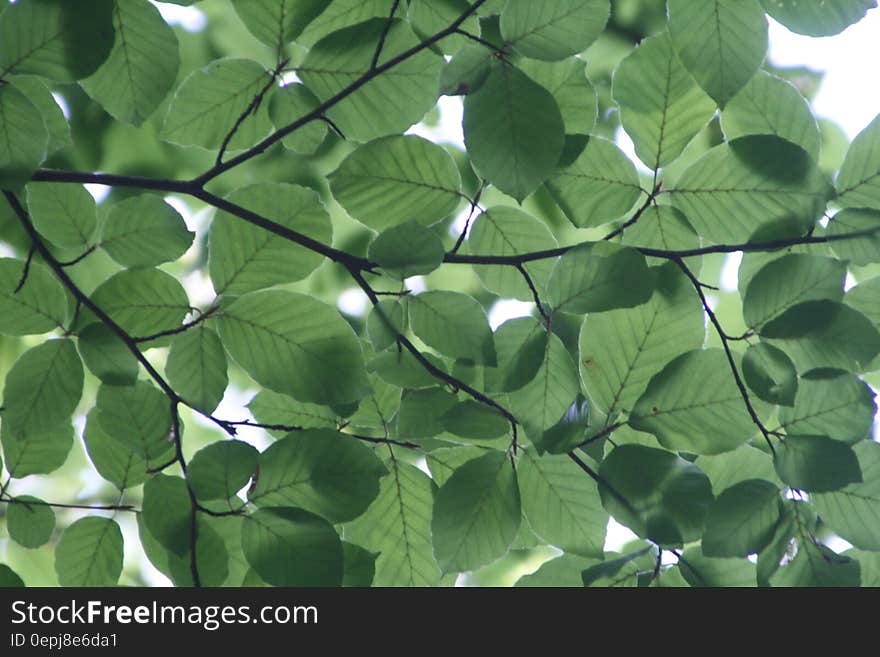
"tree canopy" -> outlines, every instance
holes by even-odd
[[[458,583],[534,586],[880,586],[880,444],[874,441],[880,362],[880,116],[852,141],[810,107],[820,77],[805,68],[776,68],[767,59],[768,15],[799,35],[830,36],[861,20],[876,0],[469,0],[181,0],[204,24],[170,25],[168,6],[141,0],[92,0],[87,11],[63,0],[0,1],[0,437],[2,443],[0,585],[106,586],[155,583],[146,562],[178,586],[438,586]],[[613,552],[605,539],[610,518],[637,537]],[[458,108],[462,142],[436,128]],[[497,310],[512,299],[528,310],[512,317]],[[721,273],[739,265],[736,285]]]

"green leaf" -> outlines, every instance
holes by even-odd
[[[108,435],[101,427],[97,409],[92,409],[88,414],[85,428],[83,434],[83,440],[88,456],[100,476],[110,482],[121,491],[142,484],[147,478],[147,462],[123,442]]]
[[[782,407],[779,413],[780,424],[787,434],[821,435],[849,443],[854,443],[869,437],[876,408],[873,391],[862,381],[850,373],[830,372],[822,376],[801,378],[794,408]]]
[[[787,353],[800,371],[822,368],[828,368],[859,371],[866,367],[880,351],[880,332],[862,313],[844,304],[826,301],[813,301],[797,305],[766,326],[760,333],[764,339],[774,339],[773,343]]]
[[[464,445],[452,447],[443,447],[430,451],[427,455],[426,460],[433,480],[437,486],[443,486],[459,467],[472,460],[489,452],[487,448],[475,445]]]
[[[813,588],[848,587],[856,587],[860,585],[860,563],[849,557],[837,554],[825,546],[808,539],[803,539],[798,542],[798,552],[789,564],[781,568],[771,580],[772,585],[778,587],[809,587]]]
[[[650,379],[656,374],[673,358],[687,351],[701,347],[705,336],[703,309],[689,282],[674,265],[670,264],[656,271],[657,285],[649,301],[637,307],[587,315],[581,327],[579,341],[580,373],[586,392],[599,409],[611,418],[621,411],[628,412],[644,391]]]
[[[20,545],[26,548],[37,548],[48,542],[55,527],[55,515],[51,507],[46,504],[43,500],[29,495],[15,497],[7,506],[7,512],[6,525],[10,538]]]
[[[359,147],[346,157],[330,178],[331,189],[334,197],[350,215],[370,228],[379,231],[410,221],[425,225],[433,224],[454,212],[462,197],[460,174],[453,159],[446,150],[420,137],[395,135],[374,140]]]
[[[93,302],[132,337],[146,337],[179,327],[190,308],[188,297],[180,282],[169,274],[157,269],[122,270],[109,278],[96,289],[91,297]],[[94,321],[94,316],[89,312],[81,312],[80,325],[85,326]]]
[[[260,455],[257,485],[249,494],[249,500],[262,507],[281,506],[297,506],[322,516],[334,523],[352,520],[362,514],[379,493],[379,478],[388,471],[371,449],[351,438],[332,430],[314,429],[290,434],[272,445]]]
[[[760,552],[772,539],[775,527],[780,517],[781,500],[778,487],[770,482],[758,479],[750,479],[741,482],[725,490],[715,501],[708,511],[702,545],[703,554],[709,557],[745,557],[750,554]]]
[[[198,517],[196,557],[201,586],[219,586],[224,584],[229,574],[230,556],[227,545],[216,528],[228,525],[234,532],[234,541],[240,546],[241,519],[225,517],[211,520],[224,523],[224,525],[210,524],[205,515]],[[140,542],[144,553],[152,564],[160,571],[172,580],[176,586],[193,586],[191,556],[189,549],[182,554],[176,554],[166,549],[150,532],[144,523],[142,513],[137,519]]]
[[[263,389],[251,399],[247,406],[259,423],[292,426],[297,426],[305,428],[335,427],[338,421],[337,414],[331,409],[325,406],[300,402],[287,395]]]
[[[639,573],[651,567],[651,562],[656,562],[656,558],[651,553],[651,548],[650,547],[613,559],[609,559],[588,567],[581,572],[581,580],[584,587],[601,587],[605,588],[632,587],[638,586]],[[614,552],[607,555],[613,556]]]
[[[342,543],[344,558],[344,573],[342,587],[371,587],[375,575],[375,564],[378,554],[372,553],[357,545],[347,542]]]
[[[469,8],[470,4],[467,0],[409,0],[408,19],[416,33],[423,38],[428,38],[445,29],[450,25]],[[435,46],[442,49],[445,54],[452,54],[459,50],[466,41],[466,37],[458,35],[453,35],[438,42]],[[474,13],[467,18],[461,25],[461,29],[479,35],[480,27],[478,16]]]
[[[259,452],[250,444],[237,440],[225,440],[212,443],[196,452],[189,463],[187,476],[189,483],[199,500],[210,500],[215,499],[226,500],[234,496],[244,486],[248,483],[257,470]]]
[[[570,159],[564,158],[561,166],[547,182],[546,186],[553,199],[573,224],[578,227],[589,227],[602,225],[625,215],[634,205],[642,192],[635,166],[615,144],[600,137],[588,136],[583,147],[569,139],[567,149],[574,145],[578,153]]]
[[[452,358],[468,359],[480,364],[495,365],[496,357],[492,332],[484,309],[473,297],[455,292],[438,290],[424,292],[409,299],[409,313],[411,330],[427,345]]]
[[[201,325],[180,334],[173,339],[166,363],[166,373],[170,384],[178,394],[190,404],[206,412],[213,412],[222,399],[228,383],[226,357],[221,341],[214,331]]]
[[[831,189],[823,174],[804,150],[775,136],[758,135],[742,137],[712,148],[683,173],[671,191],[672,202],[704,238],[715,243],[747,241],[762,224],[790,222],[804,233],[822,214]]]
[[[597,313],[618,308],[630,308],[644,304],[651,298],[654,290],[654,281],[643,256],[636,250],[607,242],[594,242],[581,245],[568,251],[557,261],[547,284],[547,301],[553,309],[574,313]]]
[[[509,409],[530,434],[540,433],[557,424],[575,400],[580,389],[577,373],[577,368],[570,354],[558,336],[549,333],[544,349],[543,358],[535,376],[524,386],[509,394]]]
[[[320,104],[317,98],[303,84],[287,84],[274,92],[269,103],[269,116],[275,128],[279,129],[283,128],[315,110]],[[322,120],[313,120],[283,138],[282,142],[285,147],[298,153],[305,154],[314,153],[323,142],[328,131],[328,125]]]
[[[492,51],[480,45],[465,45],[458,50],[442,70],[440,78],[440,95],[464,95],[476,91],[484,83],[490,72],[493,55]]]
[[[393,349],[378,355],[369,362],[369,370],[376,373],[384,382],[404,388],[422,388],[436,386],[438,382],[437,378],[423,367],[408,350],[399,350]],[[421,352],[421,355],[442,372],[446,372],[447,368],[444,362],[438,357],[430,353]]]
[[[519,490],[516,472],[504,452],[489,452],[466,463],[457,469],[438,491],[434,503],[431,525],[434,553],[442,572],[468,571],[489,563],[504,555],[516,536],[522,519]]]
[[[284,46],[297,37],[326,7],[327,3],[321,0],[233,0],[232,4],[237,14],[250,32],[263,43],[279,52],[283,51]]]
[[[366,373],[360,344],[351,328],[335,309],[306,295],[278,290],[251,293],[238,298],[223,310],[218,320],[221,338],[228,352],[255,381],[272,390],[288,394],[301,401],[322,404],[338,404],[359,400],[367,391]]]
[[[743,297],[743,315],[747,325],[751,327],[761,327],[777,318],[785,311],[796,304],[814,300],[840,301],[843,296],[843,288],[846,271],[846,264],[831,257],[803,254],[790,254],[772,261],[760,269],[750,281]]]
[[[870,208],[880,210],[880,146],[880,114],[872,122],[853,139],[836,180],[837,196],[834,202],[841,207]]]
[[[621,124],[634,142],[637,155],[649,168],[656,169],[664,167],[677,158],[687,145],[715,114],[715,104],[695,82],[677,55],[667,31],[642,41],[618,66],[614,74],[612,94],[620,109]]]
[[[831,242],[832,249],[841,258],[849,261],[855,265],[867,265],[880,261],[880,211],[861,209],[846,209],[835,214],[828,226],[828,235],[838,237],[861,231],[874,231],[871,235],[855,238],[849,238]]]
[[[355,413],[349,416],[348,421],[352,426],[360,428],[365,427],[377,428],[387,432],[392,422],[392,418],[399,411],[401,404],[401,391],[399,387],[388,384],[377,376],[369,376],[370,391],[359,404]]]
[[[23,273],[24,261],[3,257],[0,261],[0,334],[13,335],[41,334],[63,326],[68,314],[67,298],[64,289],[47,268],[37,263],[31,263],[24,284],[18,289]]]
[[[304,279],[324,261],[323,256],[307,248],[225,212],[218,212],[212,224],[209,246],[209,273],[217,293],[233,296],[283,283]],[[329,244],[332,238],[332,229],[329,216],[319,196],[312,190],[293,184],[263,182],[238,189],[229,196],[229,201],[322,243]]]
[[[368,253],[369,260],[376,263],[389,275],[402,280],[411,276],[428,274],[438,268],[442,263],[446,251],[439,237],[417,221],[411,220],[385,230],[371,243]]]
[[[9,80],[17,89],[23,93],[39,112],[49,135],[49,140],[47,146],[47,155],[72,145],[71,130],[61,108],[49,89],[40,77],[31,75],[11,76]]]
[[[142,514],[145,525],[156,540],[165,548],[178,555],[182,555],[190,550],[191,524],[195,519],[186,482],[179,477],[157,474],[148,480],[144,485],[143,491]]]
[[[532,317],[510,319],[500,326],[495,333],[498,367],[497,388],[504,393],[520,389],[535,378],[545,360],[549,336],[547,331]]]
[[[378,17],[387,18],[390,14],[393,0],[332,0],[321,14],[309,24],[297,42],[311,47],[318,40],[336,30],[363,22],[369,19]]]
[[[557,62],[548,62],[524,59],[517,64],[523,72],[550,92],[555,98],[564,122],[566,134],[590,134],[594,129],[598,114],[597,93],[586,73],[586,67],[583,61],[575,58]]]
[[[344,560],[342,544],[337,533],[327,521],[320,517],[301,509],[289,507],[262,508],[246,517],[242,525],[242,547],[247,560],[262,579],[272,586],[297,587],[340,586],[343,579]]]
[[[861,471],[861,480],[855,480],[838,490],[811,496],[812,502],[825,523],[840,536],[858,548],[875,551],[880,550],[880,477],[880,445],[872,441],[864,441],[852,446],[858,461],[858,467]],[[825,464],[830,470],[834,464]]]
[[[862,282],[848,290],[845,295],[844,300],[846,304],[854,308],[866,316],[875,325],[880,326],[880,277],[876,277]]]
[[[405,329],[406,320],[404,306],[400,301],[391,299],[384,299],[374,306],[367,317],[366,328],[367,335],[374,349],[383,350],[395,343],[398,337]]]
[[[788,81],[760,70],[727,105],[721,115],[722,128],[728,140],[748,135],[774,135],[800,146],[815,160],[819,160],[820,140],[819,127],[808,103],[795,86]]]
[[[6,460],[6,469],[13,478],[22,478],[32,474],[48,474],[60,468],[65,462],[73,444],[73,428],[68,422],[48,429],[18,434],[10,424],[4,424],[0,430],[0,436]]]
[[[743,559],[726,559],[707,557],[698,545],[685,550],[679,560],[678,567],[685,580],[693,587],[753,587],[756,583],[757,573],[754,565]]]
[[[723,108],[752,77],[763,63],[768,44],[768,31],[766,17],[757,0],[714,0],[703,2],[688,0],[668,0],[668,21],[671,38],[682,62],[705,91]]]
[[[98,389],[96,401],[97,420],[102,431],[112,438],[120,442],[140,457],[154,465],[160,464],[163,458],[169,455],[172,446],[168,439],[171,431],[170,403],[163,393],[146,381],[138,381],[134,385],[122,386],[102,384]]]
[[[91,516],[77,520],[64,531],[55,550],[55,571],[62,586],[83,587],[102,587],[115,586],[122,572],[123,560],[123,536],[118,524],[113,519]]]
[[[545,541],[569,554],[574,554],[584,557],[602,558],[608,514],[602,507],[596,483],[584,475],[583,471],[566,456],[544,456],[540,458],[528,449],[519,462],[518,473],[523,510],[531,528]]]
[[[761,479],[776,482],[773,462],[769,454],[761,450],[746,444],[734,450],[717,455],[705,456],[699,456],[694,463],[708,476],[712,483],[713,492],[716,496],[734,485],[749,479]]]
[[[114,41],[112,15],[114,3],[110,0],[95,0],[86,12],[64,0],[28,0],[7,7],[0,16],[0,78],[4,78],[10,73],[33,73],[56,81],[68,82],[80,79],[94,72],[108,56]]]
[[[84,379],[82,364],[73,342],[68,339],[58,339],[44,342],[21,355],[6,375],[3,397],[2,421],[4,429],[19,434],[24,438],[32,432],[37,433],[57,428],[61,424],[69,423],[71,415],[77,406],[82,395]]]
[[[95,200],[83,186],[64,183],[35,183],[27,186],[28,210],[33,224],[46,239],[59,246],[84,248],[92,243],[92,239],[97,225]]]
[[[770,16],[793,32],[817,37],[835,35],[862,19],[868,10],[877,6],[876,0],[839,0],[833,3],[820,0],[761,0],[764,8]]]
[[[803,491],[820,493],[839,490],[849,484],[862,481],[863,477],[856,454],[850,446],[840,441],[823,436],[813,435],[789,435],[777,448],[774,458],[774,464],[779,477],[790,486]]]
[[[400,407],[396,418],[398,435],[405,438],[427,438],[435,436],[443,432],[444,428],[443,418],[456,404],[456,397],[444,389],[435,387],[422,390],[405,390],[401,398]]]
[[[392,459],[389,464],[389,473],[381,479],[379,494],[363,515],[345,527],[345,536],[379,555],[375,561],[374,586],[435,586],[440,582],[441,573],[432,553],[431,532],[431,520],[435,486],[428,476],[414,466]]]
[[[180,61],[177,39],[171,27],[167,25],[156,7],[145,0],[121,0],[115,3],[113,15],[113,27],[116,33],[115,42],[109,56],[95,73],[81,82],[82,88],[118,120],[138,126],[150,117],[167,95],[176,80]]]
[[[478,173],[500,191],[513,197],[520,202],[535,191],[552,173],[562,153],[564,142],[565,126],[558,106],[552,94],[514,66],[503,64],[494,67],[479,89],[465,97],[463,127],[466,146],[471,162]]]
[[[643,394],[632,408],[629,423],[633,428],[654,434],[666,448],[701,454],[715,454],[734,449],[749,439],[757,430],[746,410],[742,396],[731,375],[726,354],[720,349],[707,349],[687,352],[669,362],[664,369],[652,378]],[[760,416],[764,410],[757,400],[751,400]],[[707,432],[706,426],[711,426],[714,430]]]
[[[793,406],[798,386],[797,372],[794,365],[786,354],[781,350],[763,342],[749,346],[743,358],[742,365],[744,380],[751,390],[761,399],[769,403],[787,406]]]
[[[563,554],[544,563],[533,573],[524,576],[517,580],[515,586],[519,588],[576,587],[583,586],[581,573],[587,568],[597,563],[595,559],[588,559],[568,554]]]
[[[706,514],[713,500],[709,479],[695,466],[670,452],[637,445],[621,445],[611,451],[599,468],[599,475],[605,483],[599,489],[603,506],[620,522],[641,536],[663,545],[679,545],[696,539],[701,535]]]
[[[0,588],[24,588],[25,584],[19,575],[5,564],[0,564]]]
[[[558,243],[546,224],[517,208],[506,206],[494,206],[482,212],[474,222],[466,242],[467,252],[472,255],[511,256],[556,248]],[[521,273],[513,267],[499,266],[475,266],[474,268],[486,288],[502,297],[530,301],[534,300],[533,294]],[[539,291],[545,287],[553,267],[553,259],[541,259],[522,265]]]
[[[119,387],[131,386],[135,384],[139,370],[139,364],[129,348],[119,337],[115,332],[105,325],[100,323],[92,323],[81,330],[79,334],[78,345],[83,361],[91,372],[104,383],[111,387]]]
[[[560,60],[585,50],[604,30],[610,11],[610,3],[606,0],[554,0],[537,4],[528,0],[510,0],[501,14],[500,28],[505,40],[513,45],[523,56],[546,60]]]
[[[215,529],[200,516],[197,525],[197,533],[196,562],[199,574],[200,585],[204,587],[217,587],[223,585],[229,574],[229,554],[223,539]],[[185,555],[180,556],[168,551],[168,569],[171,578],[176,586],[194,586],[192,575],[192,558],[188,549]]]
[[[101,235],[101,246],[115,261],[126,267],[152,267],[165,262],[176,260],[186,252],[192,244],[195,234],[187,229],[185,222],[178,212],[158,197],[144,194],[127,199],[112,206],[103,225]]]
[[[269,74],[258,62],[245,59],[219,59],[189,74],[178,87],[170,103],[161,133],[162,139],[176,144],[198,146],[208,149],[219,149],[239,119],[249,107],[253,99],[269,83]],[[228,143],[228,149],[238,149],[250,147],[269,132],[271,125],[267,113],[267,103],[262,103],[242,121]]]
[[[421,119],[437,100],[438,82],[442,60],[427,50],[423,50],[372,79],[328,110],[327,114],[347,138],[362,142],[386,135],[401,133]],[[377,44],[386,27],[387,19],[366,21],[331,33],[314,45],[298,70],[301,79],[321,102],[327,101],[370,71]],[[418,44],[419,40],[405,22],[394,19],[387,33],[378,63],[380,67],[403,52]]]
[[[510,422],[495,409],[485,404],[472,400],[465,400],[448,409],[440,418],[443,429],[457,436],[475,440],[490,440],[507,435],[510,430]]]
[[[39,111],[26,96],[12,85],[6,84],[0,87],[0,185],[5,189],[14,189],[26,183],[36,169],[45,159],[49,135]],[[2,34],[2,24],[0,24],[0,34]]]

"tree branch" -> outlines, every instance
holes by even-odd
[[[681,250],[668,250],[643,247],[632,247],[643,255],[671,260],[709,254],[744,252],[766,252],[803,245],[830,243],[880,234],[880,227],[872,228],[839,235],[809,236],[760,242],[750,242],[734,244],[725,244]],[[461,255],[448,252],[444,258],[444,263],[483,265],[514,266],[518,264],[559,257],[576,248],[594,242],[582,242],[577,244],[539,251],[503,256],[481,255]]]

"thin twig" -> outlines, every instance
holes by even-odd
[[[24,286],[28,277],[30,266],[36,250],[36,245],[32,242],[29,249],[28,254],[23,266],[21,275],[17,285],[12,294],[17,294]]]
[[[646,210],[648,209],[655,200],[656,196],[660,191],[662,187],[662,181],[655,183],[653,189],[648,195],[644,203],[638,209],[632,217],[619,227],[603,237],[601,241],[608,241],[622,234],[628,228],[637,223]]]
[[[376,68],[387,38],[388,34],[393,23],[395,14],[400,4],[400,0],[394,0],[388,17],[384,24],[383,29],[371,60],[370,71],[374,71]]]
[[[274,86],[280,72],[287,63],[287,59],[278,65],[274,70],[270,72],[270,78],[264,86],[254,97],[249,104],[236,120],[229,132],[226,134],[218,152],[215,162],[215,166],[220,166],[225,153],[234,136],[243,124],[247,117],[257,112],[266,94]]]
[[[5,497],[0,494],[0,502],[28,506],[45,506],[54,508],[75,509],[98,511],[122,511],[139,513],[138,509],[131,505],[98,505],[76,504],[48,502],[41,500],[23,500],[11,497]]]
[[[498,411],[509,421],[513,428],[513,434],[516,438],[516,426],[518,422],[516,418],[511,412],[494,400],[457,378],[441,370],[428,360],[408,338],[400,333],[389,321],[388,328],[395,333],[398,346],[407,350],[426,371],[439,380],[443,381],[457,390],[463,391],[475,400],[493,408]],[[348,270],[354,280],[363,291],[374,306],[379,305],[379,299],[375,292],[359,270],[353,268]]]
[[[681,258],[672,259],[691,282],[699,297],[706,313],[721,341],[735,382],[748,412],[753,422],[761,432],[771,451],[775,455],[775,448],[770,438],[772,434],[761,421],[754,408],[749,394],[741,377],[729,343],[729,339],[716,315],[710,306],[698,279]]]
[[[262,429],[270,431],[297,432],[306,430],[303,426],[281,424],[263,423],[248,420],[240,421],[228,421],[229,424],[235,426],[242,426]],[[422,446],[412,442],[400,441],[388,438],[379,438],[355,434],[339,431],[341,435],[354,439],[375,444],[388,444],[410,449],[422,449]]]
[[[218,306],[213,306],[193,320],[173,329],[169,329],[145,336],[132,337],[133,341],[137,343],[142,343],[151,341],[159,338],[183,333],[204,322],[217,312],[219,308]]]
[[[470,210],[465,222],[465,224],[453,247],[449,253],[454,254],[458,252],[464,241],[467,234],[474,214],[477,208],[479,208],[479,202],[485,187],[485,182],[481,181],[480,185],[473,199],[470,200]]]
[[[69,267],[73,266],[77,264],[83,260],[97,249],[97,245],[91,245],[82,253],[78,256],[71,260],[67,261],[59,261],[59,264],[63,267]]]
[[[531,292],[538,311],[544,321],[546,328],[549,330],[551,323],[551,317],[546,311],[541,301],[539,293],[535,285],[533,280],[522,264],[518,264],[514,267],[520,272]]]
[[[507,53],[503,47],[500,47],[489,41],[484,39],[479,36],[460,28],[455,30],[455,34],[457,34],[467,38],[491,50],[502,57],[507,55]]]

